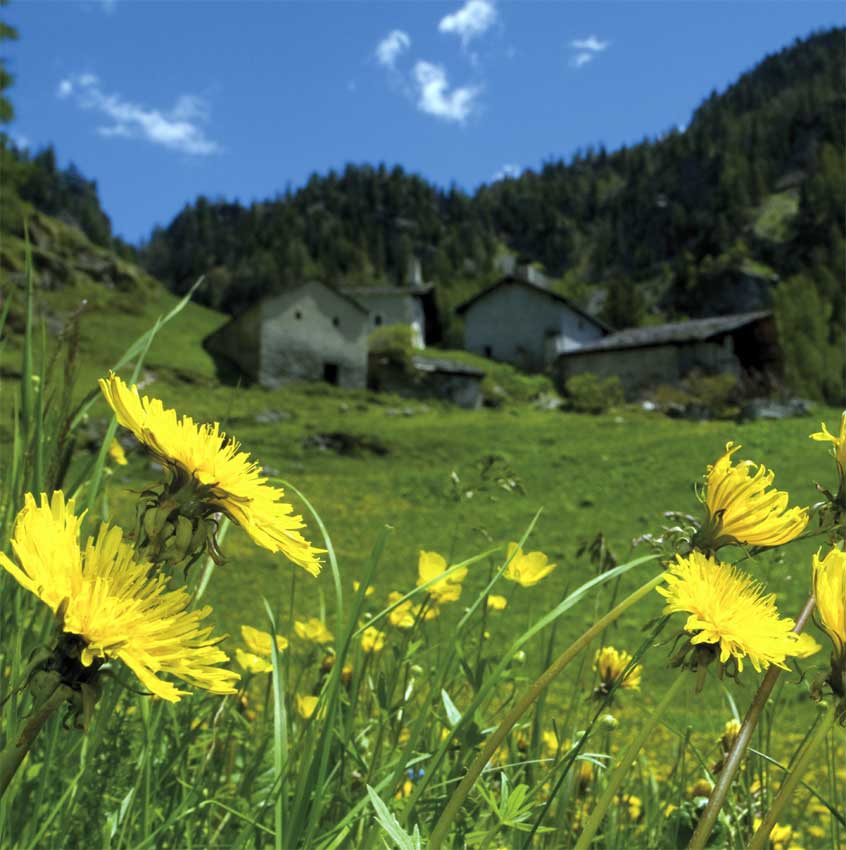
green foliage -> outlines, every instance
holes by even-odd
[[[573,409],[579,412],[597,414],[606,412],[610,409],[623,403],[624,399],[624,393],[621,381],[618,376],[610,376],[603,378],[589,372],[569,377],[566,383],[566,391]]]
[[[10,122],[14,116],[14,110],[11,101],[6,97],[4,93],[11,85],[14,79],[11,73],[8,71],[5,58],[0,57],[0,125]],[[0,43],[6,40],[12,40],[17,39],[18,34],[16,29],[3,21],[0,21]],[[0,7],[7,5],[8,0],[0,0]]]
[[[386,359],[390,363],[407,371],[411,370],[414,351],[412,339],[412,328],[408,325],[397,324],[377,328],[368,336],[368,352]]]
[[[823,301],[813,281],[802,275],[797,275],[779,284],[775,292],[775,315],[785,361],[785,379],[792,391],[804,397],[838,403],[846,401],[846,330],[831,327],[830,321],[834,307],[832,302]]]

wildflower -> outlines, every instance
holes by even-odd
[[[592,782],[594,777],[594,768],[592,762],[578,757],[578,765],[576,771],[576,779],[579,789],[584,792],[588,789]]]
[[[516,542],[508,543],[507,556],[510,561],[504,573],[504,578],[517,583],[524,588],[534,586],[552,572],[558,564],[548,564],[548,557],[540,551],[531,552],[524,554]]]
[[[792,619],[780,617],[776,608],[774,594],[764,595],[762,586],[734,566],[718,563],[712,558],[695,551],[686,557],[678,555],[663,576],[666,584],[655,589],[668,600],[663,613],[683,612],[689,614],[683,629],[692,636],[677,658],[682,664],[689,649],[693,648],[691,668],[703,666],[719,653],[719,661],[722,666],[731,659],[738,672],[742,671],[744,657],[748,657],[756,671],[773,664],[786,669],[785,658],[803,653]]]
[[[635,822],[640,819],[642,812],[642,802],[640,798],[634,795],[628,794],[620,794],[615,796],[615,800],[618,806],[622,807],[630,821]]]
[[[361,639],[361,645],[363,652],[367,654],[380,652],[383,649],[386,635],[375,627],[371,626],[364,630]]]
[[[442,604],[457,601],[460,597],[463,581],[467,574],[467,567],[461,567],[442,579],[435,581],[426,588],[436,604]],[[448,567],[445,559],[436,552],[429,552],[421,550],[419,556],[417,585],[420,586],[447,571]]]
[[[178,419],[175,410],[165,408],[160,400],[140,397],[136,386],[129,387],[113,372],[99,382],[102,392],[121,425],[129,429],[163,466],[168,474],[168,485],[160,492],[148,490],[148,508],[145,529],[151,540],[159,541],[169,526],[178,531],[180,516],[184,521],[179,554],[192,554],[204,545],[219,556],[213,532],[213,514],[223,513],[239,524],[256,543],[272,552],[280,552],[315,576],[320,572],[319,554],[323,551],[312,546],[299,532],[304,526],[301,516],[293,515],[293,506],[282,501],[284,493],[281,489],[271,486],[247,453],[239,451],[239,444],[220,431],[218,423],[198,425],[187,415]]]
[[[763,466],[757,466],[751,461],[744,461],[733,467],[731,457],[742,447],[729,442],[724,455],[708,468],[705,502],[708,516],[707,523],[694,540],[694,545],[703,551],[712,552],[726,545],[776,546],[791,541],[804,530],[808,522],[807,508],[787,507],[789,496],[785,491],[768,490],[774,479],[774,473]]]
[[[259,630],[247,625],[241,625],[241,631],[242,637],[251,652],[259,655],[270,656],[272,650],[271,637],[270,633]],[[288,646],[288,642],[287,638],[281,635],[275,635],[275,641],[276,647],[279,652],[284,651]]]
[[[94,683],[100,666],[108,659],[117,658],[124,662],[151,693],[174,703],[187,692],[158,677],[161,672],[173,675],[192,685],[220,694],[234,693],[238,674],[216,665],[228,662],[210,628],[199,625],[212,609],[188,610],[192,598],[182,589],[168,590],[169,579],[161,573],[149,579],[151,564],[136,559],[132,547],[123,541],[121,529],[102,523],[96,538],[89,537],[83,549],[79,539],[82,516],[77,516],[73,499],[66,503],[63,492],[57,490],[50,499],[43,493],[39,505],[29,493],[15,523],[12,544],[18,564],[0,552],[0,564],[23,586],[50,607],[60,621],[61,632],[52,663],[62,672],[63,682],[78,691],[81,685]]]
[[[548,758],[555,758],[559,751],[559,740],[555,730],[546,730],[542,732],[541,737],[543,748],[545,753]]]
[[[632,656],[624,650],[620,651],[611,646],[599,648],[595,654],[594,669],[599,675],[600,682],[595,691],[596,696],[605,696],[610,693],[614,686],[627,689],[638,690],[640,685],[642,666],[639,664],[630,669],[625,679],[619,681],[632,660]]]
[[[487,603],[488,610],[495,611],[503,611],[507,606],[507,601],[506,597],[499,595],[489,595]]]
[[[793,844],[794,835],[794,831],[792,827],[788,825],[781,825],[776,823],[770,832],[769,837],[769,847],[773,850],[801,850]],[[753,823],[753,831],[757,832],[762,822],[762,818],[755,816]]]
[[[813,555],[813,585],[819,624],[831,640],[834,647],[831,657],[831,673],[828,680],[835,694],[841,697],[846,697],[846,552],[833,548],[822,560],[819,556],[819,551]]]
[[[124,449],[117,439],[113,439],[109,448],[108,453],[111,458],[117,465],[124,466],[128,464]]]
[[[412,628],[419,619],[425,621],[433,620],[439,616],[440,612],[436,606],[424,604],[414,606],[409,598],[392,609],[388,616],[388,620],[391,625],[404,629]],[[403,594],[393,590],[388,597],[388,604],[392,605],[402,599]]]
[[[831,453],[834,458],[837,465],[841,482],[846,476],[846,411],[843,411],[841,418],[841,425],[839,435],[836,437],[829,432],[825,423],[821,423],[821,431],[810,435],[811,439],[817,441],[830,441],[833,445],[831,449]]]
[[[306,720],[310,719],[313,715],[318,704],[319,698],[318,696],[296,694],[296,707],[299,714]]]
[[[266,658],[251,652],[236,648],[235,653],[237,661],[242,668],[249,673],[258,674],[268,673],[272,671],[272,662]]]
[[[319,618],[313,617],[305,621],[294,620],[294,629],[299,638],[317,643],[323,644],[332,642],[334,638],[331,632]]]
[[[368,585],[365,590],[364,595],[365,598],[372,596],[375,591],[375,589],[372,585]],[[353,580],[353,590],[357,594],[361,586],[360,582],[356,580]]]

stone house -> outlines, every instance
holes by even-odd
[[[371,325],[368,310],[350,296],[318,281],[309,281],[276,295],[261,300],[205,338],[202,346],[213,356],[220,380],[233,381],[240,377],[268,388],[275,388],[293,380],[321,380],[344,387],[365,388],[367,376],[367,336]]]
[[[545,285],[515,275],[507,275],[458,307],[456,312],[464,318],[464,349],[495,360],[508,362],[526,371],[541,372],[550,367],[561,352],[579,348],[603,337],[608,331],[607,326],[564,297],[548,289]]]
[[[695,369],[707,374],[729,373],[739,377],[748,376],[767,379],[781,376],[783,362],[774,319],[769,311],[713,317],[669,324],[624,329],[575,350],[563,352],[556,359],[554,375],[559,390],[563,391],[568,377],[590,372],[600,377],[619,376],[627,398],[636,397],[641,390],[663,384],[676,384]]]
[[[378,287],[353,287],[344,289],[345,294],[349,294],[360,304],[367,309],[370,315],[370,331],[382,326],[399,324],[411,326],[412,332],[412,342],[417,349],[441,340],[441,331],[438,310],[433,286],[420,286],[403,288],[386,286]]]

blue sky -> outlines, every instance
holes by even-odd
[[[9,92],[17,113],[9,133],[34,149],[52,142],[63,165],[71,162],[96,183],[116,233],[133,242],[148,236],[154,224],[164,225],[198,194],[250,202],[302,184],[310,175],[355,162],[399,164],[444,187],[453,182],[469,191],[506,173],[539,166],[548,158],[568,157],[579,147],[604,143],[609,150],[687,123],[693,110],[713,88],[722,89],[768,54],[819,28],[846,24],[846,6],[833,2],[503,2],[499,0],[456,0],[452,2],[174,2],[13,0],[0,14],[19,31],[20,39],[1,48],[17,80]]]

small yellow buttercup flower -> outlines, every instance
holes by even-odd
[[[294,625],[295,633],[301,638],[316,643],[323,644],[332,642],[334,638],[333,634],[319,618],[312,617],[305,621],[295,620]]]
[[[319,697],[311,695],[306,695],[296,694],[296,707],[299,714],[306,720],[310,719],[313,715],[318,705]]]
[[[121,425],[129,429],[170,475],[169,489],[181,495],[178,500],[200,510],[200,518],[205,519],[220,511],[242,527],[256,543],[272,552],[281,552],[289,559],[314,575],[319,574],[321,566],[318,555],[325,550],[316,549],[299,531],[305,526],[302,518],[293,514],[293,507],[283,501],[285,494],[280,488],[271,486],[258,464],[246,453],[239,450],[239,443],[220,432],[219,423],[198,425],[188,416],[178,417],[174,410],[165,408],[160,400],[140,396],[136,386],[129,387],[114,373],[99,381],[100,388]],[[192,492],[182,494],[186,487]]]
[[[635,822],[640,819],[642,812],[642,802],[640,798],[631,794],[620,794],[615,796],[615,801],[623,810],[630,821]]]
[[[597,695],[607,695],[615,684],[619,688],[635,690],[639,689],[641,679],[642,665],[635,665],[629,672],[625,679],[617,682],[632,660],[632,655],[624,650],[618,650],[611,646],[605,646],[596,651],[594,663],[594,670],[598,673],[600,681],[597,690]]]
[[[267,658],[248,651],[236,648],[235,653],[236,659],[241,667],[249,673],[260,674],[272,672],[272,662]]]
[[[50,498],[41,493],[40,505],[29,492],[15,522],[12,544],[17,563],[0,552],[0,564],[23,586],[60,615],[62,635],[56,649],[69,669],[80,666],[86,682],[93,681],[101,665],[108,659],[118,659],[127,665],[150,692],[173,703],[188,693],[158,676],[163,673],[173,675],[191,685],[220,694],[234,693],[238,674],[217,665],[229,662],[211,628],[199,624],[212,611],[208,606],[191,611],[191,596],[183,589],[169,590],[169,578],[160,572],[151,577],[152,564],[138,559],[119,528],[102,522],[96,537],[89,537],[83,548],[80,544],[82,516],[76,514],[73,499],[66,503],[63,492],[55,491]]]
[[[426,589],[437,605],[456,601],[461,597],[462,583],[468,572],[466,567],[461,567],[442,579],[431,583]],[[419,554],[417,587],[423,585],[447,571],[448,567],[445,559],[439,553],[420,550]]]
[[[241,631],[242,637],[248,648],[252,653],[270,657],[272,648],[271,639],[271,635],[267,632],[259,630],[247,625],[241,625]],[[275,643],[278,651],[282,653],[288,646],[288,639],[282,635],[275,635]]]
[[[386,636],[387,635],[372,625],[364,630],[361,637],[361,643],[362,651],[367,654],[380,652],[383,649]]]
[[[517,583],[524,588],[533,586],[549,575],[558,564],[549,564],[547,555],[539,551],[531,552],[525,554],[516,542],[508,543],[507,556],[510,561],[503,574],[506,579]]]
[[[489,595],[487,605],[488,609],[492,611],[503,611],[507,606],[508,602],[505,596],[498,595]]]
[[[765,595],[762,586],[734,566],[718,563],[712,558],[695,551],[686,557],[678,555],[663,576],[666,584],[655,589],[668,600],[663,613],[681,612],[688,615],[683,629],[692,636],[689,642],[695,647],[706,647],[718,653],[721,665],[733,658],[739,672],[743,670],[743,659],[748,657],[757,672],[773,664],[786,669],[785,659],[789,656],[804,656],[806,648],[793,630],[795,624],[792,619],[780,617],[776,608],[774,594]]]
[[[436,606],[428,604],[414,605],[410,599],[406,599],[390,611],[388,615],[388,620],[391,625],[404,629],[412,628],[418,620],[427,621],[435,619],[439,616],[440,612]],[[402,599],[404,594],[393,590],[388,597],[388,604],[392,605]]]
[[[793,844],[794,832],[793,828],[789,825],[781,825],[776,823],[770,832],[769,837],[769,846],[770,850],[802,850]],[[762,818],[755,816],[753,822],[753,829],[756,833],[762,822]]]
[[[368,585],[365,590],[364,595],[365,598],[369,598],[375,592],[375,588],[371,585]],[[353,590],[357,594],[361,586],[360,582],[356,580],[353,580]]]
[[[544,730],[541,734],[541,739],[545,755],[549,758],[553,758],[559,753],[559,740],[557,735],[554,730]]]
[[[111,458],[117,465],[124,466],[128,464],[125,452],[119,441],[115,437],[112,441],[109,448],[108,453]]]
[[[707,522],[693,542],[697,547],[709,552],[726,545],[777,546],[793,540],[804,530],[809,520],[807,508],[788,507],[789,496],[785,491],[768,490],[774,479],[774,473],[748,460],[732,465],[732,455],[742,447],[729,442],[724,455],[708,468],[705,502],[708,515]]]

